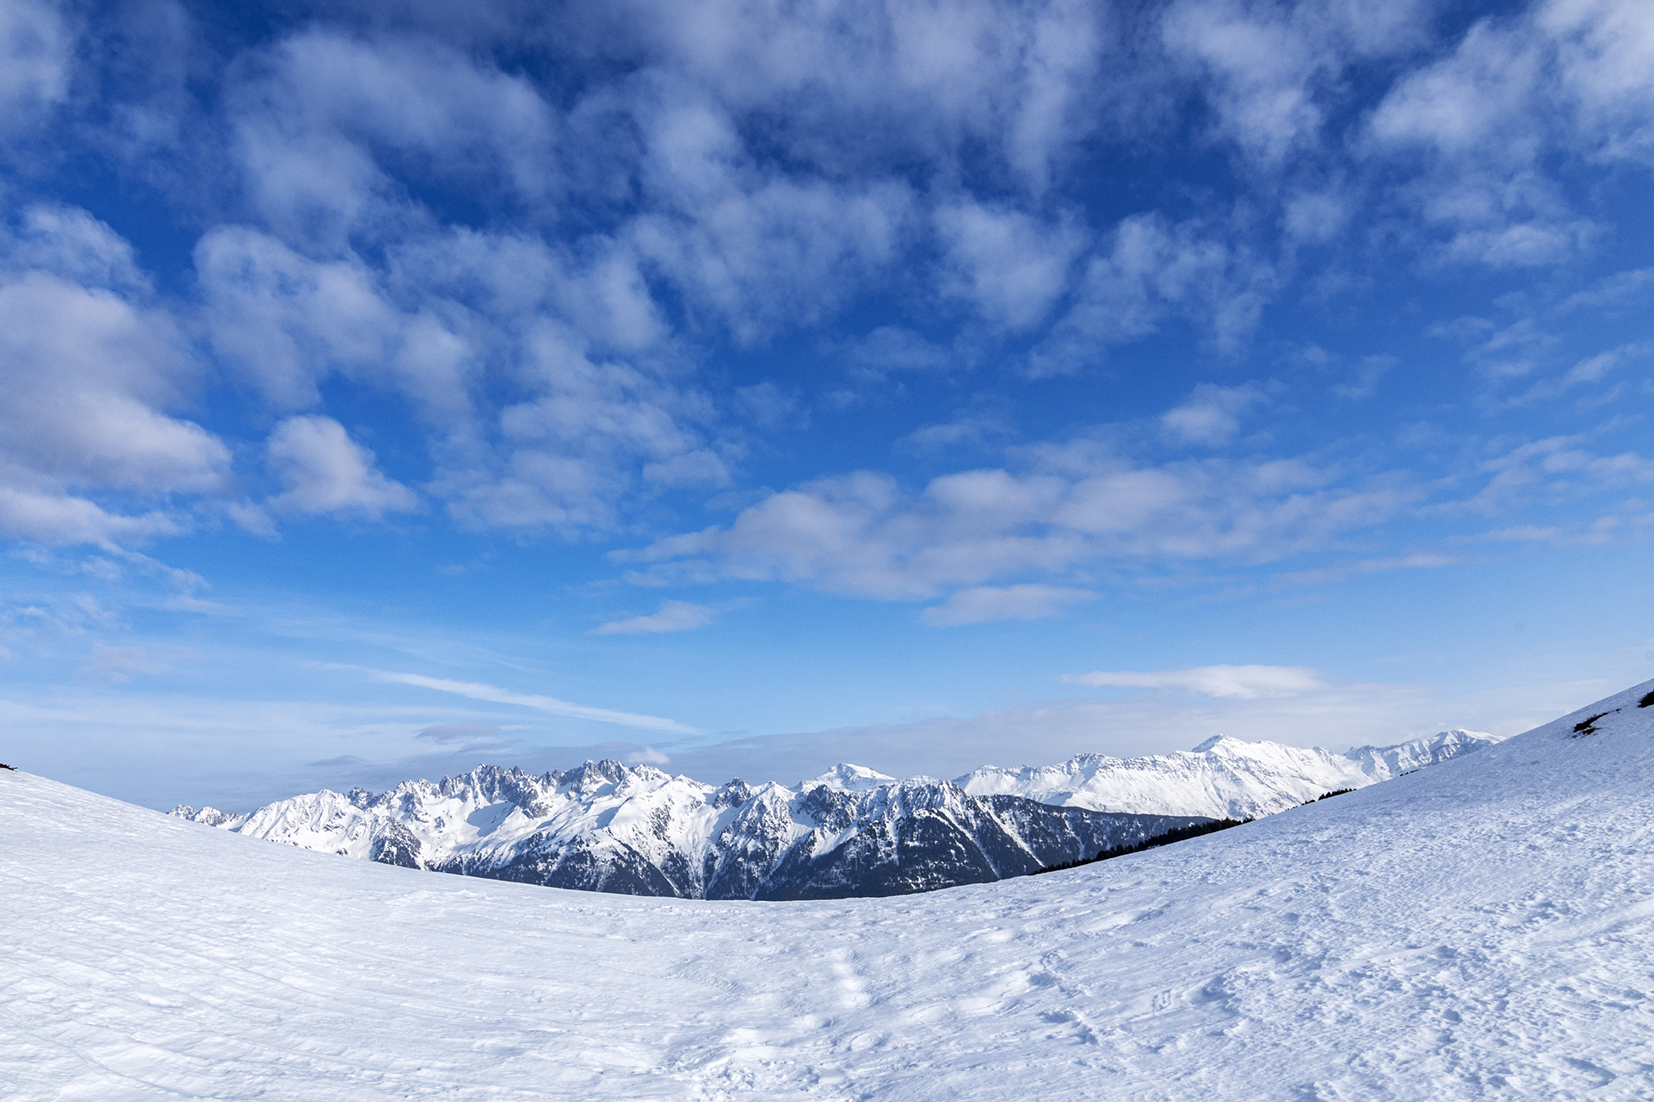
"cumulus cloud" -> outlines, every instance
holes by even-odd
[[[967,141],[984,144],[1029,187],[1038,190],[1077,141],[1111,120],[1094,109],[1113,72],[1102,64],[1115,44],[1108,10],[1072,0],[1017,6],[977,3],[946,6],[850,2],[783,8],[734,0],[671,7],[612,5],[599,24],[604,41],[648,67],[676,74],[743,115],[754,113],[790,120],[772,134],[798,162],[832,170],[864,167],[868,160],[946,159]],[[1116,102],[1135,106],[1137,100],[1118,95]]]
[[[1160,420],[1166,434],[1180,443],[1217,446],[1229,443],[1240,433],[1240,416],[1265,400],[1265,392],[1257,384],[1227,387],[1210,384],[1197,384],[1189,400],[1163,414]]]
[[[249,195],[264,220],[288,239],[338,248],[351,233],[384,218],[400,190],[384,162],[414,159],[425,177],[470,184],[504,182],[525,199],[540,199],[556,191],[556,162],[550,155],[556,124],[552,109],[525,78],[507,74],[432,39],[382,35],[370,42],[318,26],[284,39],[245,66],[250,78],[233,89],[231,109],[236,120],[237,148]]]
[[[1099,688],[1107,687],[1181,690],[1214,697],[1248,699],[1263,697],[1284,697],[1319,691],[1329,687],[1311,668],[1253,665],[1218,665],[1165,671],[1144,672],[1126,671],[1100,671],[1059,677],[1059,683]]]
[[[953,626],[994,621],[1043,619],[1060,613],[1070,606],[1095,600],[1099,595],[1088,590],[1042,584],[1026,583],[1002,587],[979,586],[955,591],[944,604],[924,609],[920,615],[921,621],[933,626]]]
[[[1201,66],[1212,78],[1209,95],[1223,130],[1249,156],[1269,166],[1279,162],[1298,145],[1317,142],[1324,115],[1312,84],[1334,60],[1323,42],[1307,28],[1290,20],[1290,9],[1277,15],[1271,7],[1199,2],[1174,4],[1168,11],[1162,28],[1169,51]]]
[[[1341,486],[1332,474],[1299,460],[1236,462],[1215,459],[1143,466],[1083,440],[1071,446],[1031,449],[1027,470],[983,469],[938,476],[916,494],[905,493],[890,475],[865,471],[777,492],[742,511],[732,523],[658,541],[647,549],[617,554],[621,560],[650,564],[643,578],[729,577],[802,583],[833,592],[901,600],[926,599],[955,586],[974,586],[1017,573],[1064,571],[1084,563],[1234,557],[1258,562],[1323,544],[1338,534],[1386,521],[1420,495],[1395,485]]]
[[[159,304],[135,264],[130,246],[106,225],[73,208],[34,206],[24,210],[15,231],[0,238],[8,256],[0,272],[0,359],[8,365],[7,385],[0,390],[0,471],[8,481],[0,524],[11,535],[48,542],[108,542],[178,531],[183,525],[160,510],[126,516],[97,501],[96,495],[112,492],[153,500],[174,493],[209,493],[223,486],[230,466],[230,451],[214,434],[173,411],[193,404],[200,369],[181,326]]]
[[[1548,265],[1579,254],[1605,230],[1577,211],[1557,170],[1566,158],[1609,163],[1628,160],[1647,164],[1654,151],[1654,77],[1649,76],[1654,40],[1643,6],[1624,0],[1551,0],[1516,15],[1477,21],[1445,57],[1402,74],[1371,114],[1368,133],[1376,148],[1395,158],[1409,152],[1421,158],[1422,170],[1399,189],[1430,224],[1446,232],[1445,257],[1501,267]]]
[[[53,545],[84,543],[109,545],[180,533],[185,530],[178,520],[160,511],[134,515],[113,514],[87,499],[62,494],[32,492],[0,486],[0,530],[12,537]]]
[[[1109,346],[1136,341],[1156,331],[1171,317],[1193,320],[1220,349],[1234,350],[1250,335],[1277,281],[1271,265],[1256,256],[1238,239],[1198,220],[1173,225],[1160,215],[1144,214],[1125,218],[1116,225],[1105,248],[1089,257],[1069,310],[1031,354],[1034,375],[1065,374],[1097,361]]]
[[[750,166],[719,120],[699,115],[684,119],[680,110],[661,120],[649,163],[651,191],[663,209],[638,216],[629,228],[628,241],[645,263],[668,278],[687,299],[727,325],[737,342],[751,344],[785,324],[818,321],[834,311],[860,283],[895,260],[913,200],[906,186],[897,180],[846,185],[822,180],[794,180]]]
[[[0,308],[10,362],[77,364],[51,387],[26,382],[0,398],[10,532],[45,539],[126,539],[189,527],[187,496],[225,493],[231,449],[198,419],[205,378],[217,367],[256,389],[270,416],[326,417],[329,387],[347,385],[409,409],[432,476],[420,486],[463,526],[577,536],[622,530],[644,505],[739,484],[755,431],[782,431],[780,391],[722,378],[711,350],[807,338],[867,393],[905,371],[1076,373],[1124,345],[1183,324],[1221,356],[1241,353],[1305,255],[1362,232],[1447,260],[1516,268],[1576,257],[1605,233],[1558,167],[1650,162],[1650,30],[1635,0],[1554,0],[1480,20],[1442,40],[1428,0],[1380,5],[1183,0],[1134,15],[1074,0],[1028,3],[755,5],[742,0],[549,12],[399,10],[344,27],[327,15],[253,36],[226,65],[202,53],[203,97],[116,81],[69,96],[77,36],[104,34],[49,6],[18,0],[0,14],[0,112],[14,121],[72,109],[83,131],[127,152],[195,140],[203,177],[168,194],[201,225],[188,307],[156,295],[126,242],[82,211],[36,206],[9,233]],[[1190,122],[1231,159],[1234,179],[1156,190],[1153,210],[1091,203],[1074,163],[1101,170],[1118,154],[1179,140]],[[273,473],[293,480],[270,508],[381,517],[412,506],[411,492],[341,445],[327,474],[272,446]],[[1219,447],[1236,439],[1261,398],[1213,385],[1162,417],[1165,438],[1183,447]],[[997,534],[994,560],[1075,562],[1097,554],[1099,537],[1036,507]],[[854,517],[895,533],[905,506],[876,504],[873,480],[827,480],[764,507]],[[985,419],[922,427],[904,446],[923,454],[998,433]],[[1231,475],[1148,469],[1116,476],[1195,498]],[[927,598],[998,576],[914,566]],[[1011,476],[1031,502],[1053,478],[1074,488],[1093,477],[1030,468]],[[952,514],[925,491],[908,495],[915,529]],[[215,503],[209,511],[270,531],[251,503]],[[923,537],[891,537],[893,562],[931,546]],[[1338,391],[1350,398],[1372,393],[1376,369]],[[103,107],[120,114],[120,136],[99,129]],[[850,316],[863,337],[825,329]],[[937,336],[938,299],[954,331]],[[851,572],[797,567],[811,579]]]
[[[606,623],[593,630],[591,634],[603,635],[614,634],[653,634],[677,632],[699,628],[710,624],[716,615],[714,610],[706,606],[676,600],[664,602],[660,610],[653,614],[627,618]]]
[[[46,109],[67,97],[75,36],[64,17],[65,13],[58,5],[30,0],[13,0],[0,7],[0,134],[37,124]]]
[[[374,453],[352,441],[342,425],[328,417],[300,416],[282,421],[269,436],[266,449],[268,465],[285,486],[284,492],[266,501],[266,506],[276,512],[357,515],[379,520],[386,512],[409,511],[418,507],[418,498],[409,488],[387,478],[375,465]]]
[[[987,207],[972,201],[940,209],[936,221],[947,252],[947,276],[942,287],[947,294],[973,302],[988,320],[1014,330],[1025,329],[1041,321],[1067,285],[1069,267],[1084,241],[1076,225],[1070,221],[1044,226],[1023,212]]]

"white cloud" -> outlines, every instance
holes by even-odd
[[[612,527],[629,492],[640,479],[656,488],[679,486],[722,486],[730,478],[722,456],[708,448],[696,425],[713,417],[702,396],[676,389],[647,372],[618,361],[594,358],[589,344],[564,326],[541,322],[524,337],[519,377],[532,397],[500,410],[497,454],[468,469],[443,468],[435,487],[451,499],[450,511],[466,525],[517,528],[552,527],[566,531]]]
[[[1589,438],[1583,435],[1549,437],[1518,446],[1483,463],[1480,470],[1492,476],[1470,497],[1434,507],[1442,513],[1473,512],[1491,516],[1538,502],[1567,502],[1581,493],[1610,488],[1654,484],[1654,460],[1631,451],[1609,456],[1599,455],[1580,446]]]
[[[863,336],[843,343],[840,349],[843,358],[855,374],[869,381],[882,380],[890,371],[940,372],[959,366],[961,358],[953,350],[928,340],[919,334],[899,326],[883,325],[875,328]]]
[[[715,616],[714,610],[705,606],[683,601],[665,601],[657,613],[623,619],[606,623],[593,630],[591,634],[601,635],[616,634],[645,634],[668,633],[696,629],[710,624]]]
[[[383,162],[415,160],[422,175],[458,184],[504,186],[533,201],[557,192],[553,112],[527,80],[476,63],[462,53],[432,39],[381,34],[368,41],[318,27],[289,37],[240,67],[251,79],[232,85],[229,98],[241,167],[249,197],[265,222],[287,240],[338,250],[352,233],[402,220],[400,188]]]
[[[641,751],[632,752],[627,755],[627,761],[632,765],[645,764],[656,766],[662,766],[668,764],[671,760],[669,756],[646,745]]]
[[[1129,216],[1116,225],[1105,249],[1095,252],[1087,262],[1071,308],[1033,352],[1032,368],[1035,375],[1065,374],[1097,361],[1109,346],[1138,340],[1156,331],[1170,317],[1184,317],[1196,322],[1220,349],[1235,350],[1250,334],[1277,281],[1272,267],[1237,243],[1226,241],[1216,228],[1192,221],[1173,225],[1157,214]]]
[[[518,693],[484,684],[464,682],[405,673],[381,671],[369,671],[377,680],[429,689],[485,701],[524,707],[564,717],[681,734],[700,734],[698,730],[668,719],[574,704],[543,695]]]
[[[1007,420],[994,412],[962,414],[946,422],[924,425],[898,440],[897,447],[922,454],[934,454],[949,448],[963,446],[984,446],[990,439],[1003,438],[1014,435],[1014,430]]]
[[[0,7],[0,131],[21,129],[38,122],[45,109],[67,98],[74,39],[60,6],[31,0],[9,0]]]
[[[1559,173],[1566,161],[1648,161],[1654,156],[1654,41],[1644,5],[1632,0],[1552,0],[1515,15],[1483,19],[1469,28],[1447,56],[1403,73],[1371,114],[1366,132],[1373,148],[1400,164],[1417,157],[1396,193],[1446,236],[1441,253],[1445,258],[1504,267],[1558,263],[1587,249],[1607,229],[1577,212]]]
[[[1095,600],[1099,595],[1089,590],[1030,583],[999,587],[974,587],[955,591],[944,604],[924,609],[920,615],[921,621],[932,626],[952,626],[995,621],[1041,619],[1056,615],[1070,606]]]
[[[1630,158],[1646,162],[1654,158],[1654,25],[1642,0],[1550,0],[1537,6],[1534,15],[1536,26],[1555,40],[1561,84],[1576,103],[1585,123],[1584,134],[1598,143],[1596,155],[1607,160]]]
[[[1464,559],[1428,552],[1417,552],[1411,554],[1356,561],[1328,567],[1299,571],[1278,575],[1275,580],[1275,586],[1290,585],[1318,585],[1345,580],[1351,577],[1409,569],[1431,569],[1460,564]]]
[[[317,405],[322,382],[335,375],[405,395],[418,413],[436,472],[430,486],[460,522],[470,527],[553,528],[566,533],[613,527],[628,496],[677,487],[720,486],[730,480],[726,462],[699,430],[716,416],[705,396],[667,377],[673,361],[657,347],[665,331],[635,266],[612,247],[577,259],[534,239],[455,231],[414,238],[401,244],[381,271],[354,257],[317,262],[264,233],[223,228],[205,236],[196,253],[210,305],[213,345],[282,409]]]
[[[1484,20],[1470,29],[1451,55],[1434,64],[1407,73],[1393,86],[1371,116],[1370,129],[1377,141],[1392,145],[1421,145],[1449,155],[1489,151],[1506,160],[1523,161],[1532,156],[1541,135],[1535,131],[1532,105],[1542,61],[1531,42],[1521,31]]]
[[[704,109],[680,109],[662,114],[644,167],[654,209],[635,218],[627,229],[627,241],[645,263],[666,276],[689,301],[725,323],[738,343],[753,343],[782,327],[819,321],[837,309],[857,288],[896,259],[913,201],[907,185],[896,181],[843,184],[787,177],[751,166],[725,121]]]
[[[1139,466],[1090,441],[1028,450],[1029,469],[1020,473],[996,469],[966,471],[934,478],[919,494],[905,494],[888,475],[864,471],[775,493],[744,510],[731,524],[662,540],[642,551],[619,553],[620,560],[655,564],[643,578],[698,580],[719,577],[795,582],[834,592],[899,600],[926,599],[954,586],[978,586],[1007,575],[1063,571],[1085,563],[1237,557],[1255,562],[1326,544],[1338,534],[1387,520],[1420,495],[1399,485],[1341,486],[1331,474],[1298,460],[1235,462],[1214,459]]]
[[[1076,141],[1109,122],[1114,111],[1138,115],[1143,96],[1111,95],[1102,86],[1125,67],[1103,65],[1116,43],[1107,9],[1073,0],[1017,6],[983,2],[951,4],[830,3],[798,8],[719,0],[694,5],[612,5],[599,34],[651,73],[665,72],[704,91],[737,114],[787,119],[771,136],[793,159],[834,172],[863,167],[869,159],[949,161],[966,141],[984,146],[1030,190],[1039,191]]]
[[[178,520],[159,511],[138,515],[111,514],[89,500],[57,493],[44,493],[0,487],[0,531],[12,537],[53,545],[84,543],[108,545],[180,533],[185,530]]]
[[[1285,697],[1320,691],[1330,687],[1310,668],[1260,665],[1217,665],[1212,666],[1153,672],[1099,671],[1076,675],[1063,675],[1058,679],[1060,683],[1100,688],[1105,687],[1159,689],[1176,689],[1214,697],[1248,699],[1263,697]]]
[[[124,516],[96,500],[109,493],[149,500],[176,493],[209,494],[223,486],[230,466],[230,451],[210,432],[170,411],[194,404],[200,369],[181,326],[158,304],[135,266],[130,246],[107,226],[77,209],[38,205],[23,210],[16,233],[0,233],[0,358],[7,366],[6,386],[0,388],[0,476],[8,484],[0,510],[0,529],[14,536],[52,543],[117,541],[180,531],[181,523],[160,511]]]
[[[300,416],[287,419],[276,426],[267,443],[267,463],[287,489],[264,504],[273,511],[315,514],[353,514],[379,520],[386,512],[408,511],[418,507],[418,497],[408,488],[387,478],[375,465],[373,453],[352,441],[341,424],[327,417]]]
[[[1069,269],[1084,240],[1079,228],[1070,220],[1044,226],[1028,215],[1011,209],[989,207],[968,201],[942,208],[936,215],[937,228],[947,252],[946,275],[941,288],[949,295],[972,302],[991,323],[1014,330],[1024,330],[1042,321],[1067,286]]]
[[[1265,400],[1265,392],[1257,384],[1249,383],[1241,386],[1226,387],[1209,384],[1198,384],[1188,401],[1164,413],[1160,419],[1163,430],[1176,441],[1186,444],[1217,446],[1229,443],[1240,432],[1240,416]]]
[[[318,385],[334,372],[399,388],[436,415],[463,418],[468,410],[465,343],[432,318],[396,309],[381,291],[378,277],[354,256],[327,262],[312,260],[270,236],[243,228],[218,228],[203,236],[196,248],[196,266],[206,295],[211,343],[220,356],[239,367],[278,409],[301,409],[319,402]]]
[[[1299,146],[1317,143],[1324,113],[1315,100],[1313,83],[1336,61],[1324,45],[1287,15],[1271,18],[1276,9],[1260,5],[1252,9],[1239,4],[1186,2],[1173,5],[1164,16],[1164,37],[1168,50],[1197,62],[1209,74],[1208,97],[1226,132],[1250,157],[1266,165],[1276,165]]]

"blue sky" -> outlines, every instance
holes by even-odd
[[[239,806],[318,787],[377,786],[490,761],[546,769],[604,753],[701,777],[796,780],[846,758],[900,775],[1186,748],[1217,732],[1334,748],[1466,726],[1508,734],[1647,676],[1654,659],[1650,407],[1654,400],[1654,14],[1634,0],[1535,3],[823,3],[234,5],[7,1],[0,9],[0,679],[0,749],[13,765],[143,803]]]

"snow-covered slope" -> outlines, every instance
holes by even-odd
[[[892,899],[786,903],[708,902],[573,893],[348,861],[203,828],[24,774],[0,772],[0,1078],[8,1100],[260,1099],[269,1102],[430,1098],[516,1102],[536,1099],[1086,1100],[1428,1102],[1513,1098],[1632,1100],[1654,1097],[1654,709],[1636,707],[1651,683],[1474,755],[1191,842],[1060,873]],[[1608,712],[1578,738],[1574,724]]]
[[[326,790],[274,803],[244,816],[209,809],[176,808],[173,815],[245,835],[383,863],[584,890],[715,899],[792,899],[894,894],[991,881],[1070,861],[1197,821],[1194,817],[1101,813],[1079,808],[1061,808],[1014,796],[972,797],[950,782],[919,778],[899,782],[863,767],[844,765],[792,789],[771,783],[755,789],[737,779],[717,788],[652,768],[604,761],[538,776],[487,766],[440,782],[408,781],[378,796],[358,789],[344,795]]]
[[[1094,754],[1079,755],[1059,765],[1015,770],[987,766],[956,780],[971,795],[1013,794],[1052,804],[1107,811],[1245,819],[1276,813],[1335,790],[1362,787],[1493,745],[1495,737],[1483,733],[1454,730],[1393,746],[1355,748],[1342,754],[1264,742],[1249,742],[1218,736],[1188,752],[1124,759]]]

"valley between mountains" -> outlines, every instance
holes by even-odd
[[[212,808],[176,807],[174,816],[249,836],[392,865],[582,890],[681,898],[794,900],[894,895],[999,880],[1086,859],[1197,824],[1269,815],[1334,792],[1364,786],[1494,745],[1492,736],[1457,730],[1394,746],[1358,748],[1343,754],[1217,737],[1188,752],[1129,759],[1084,754],[1054,767],[1013,770],[986,767],[950,782],[921,777],[900,781],[860,766],[844,765],[796,785],[704,784],[645,765],[629,767],[612,759],[540,775],[488,766],[438,782],[407,781],[384,793],[318,791],[235,816]]]

